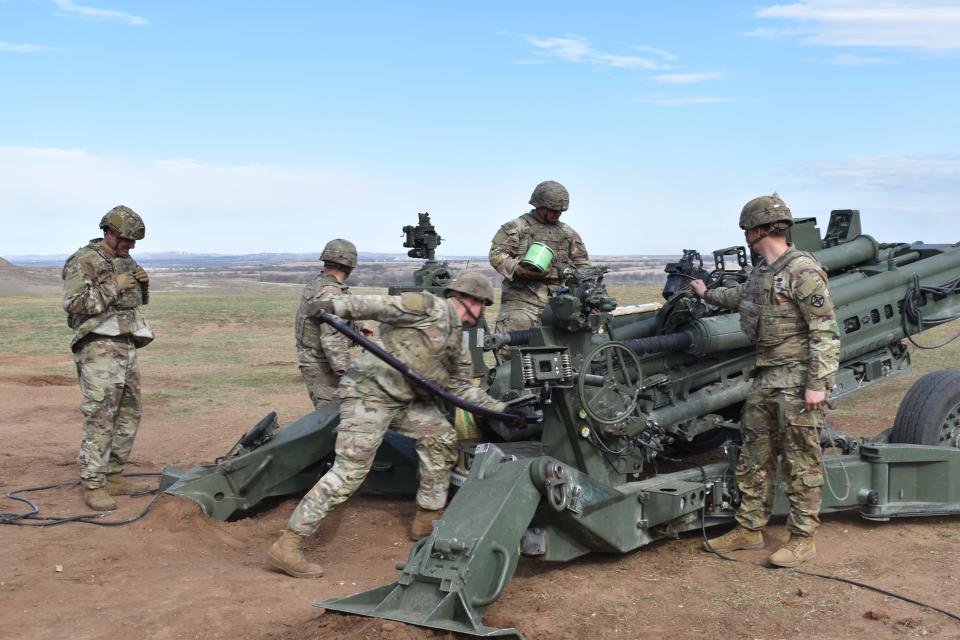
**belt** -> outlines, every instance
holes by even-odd
[[[114,336],[90,333],[79,340],[73,347],[74,352],[78,351],[88,343],[94,340],[108,340],[116,342],[133,343],[133,336],[130,334],[126,334]]]

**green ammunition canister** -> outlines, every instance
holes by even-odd
[[[537,270],[541,272],[545,272],[549,269],[554,257],[554,252],[547,244],[540,242],[532,243],[520,263]]]

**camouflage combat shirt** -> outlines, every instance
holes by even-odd
[[[840,335],[827,285],[827,275],[812,255],[790,248],[770,266],[762,263],[754,268],[746,282],[737,287],[707,290],[703,300],[713,305],[739,310],[742,330],[757,347],[757,368],[761,386],[768,388],[804,388],[815,391],[829,391],[839,362]]]
[[[336,277],[321,272],[309,283],[305,286],[295,320],[295,331],[299,364],[307,366],[327,366],[334,372],[341,375],[345,372],[356,350],[354,343],[347,337],[328,325],[318,321],[307,314],[307,307],[311,301],[331,299],[341,295],[349,295],[349,287],[338,281]],[[351,323],[351,327],[358,331],[359,327]]]
[[[345,296],[334,299],[334,314],[347,320],[376,320],[381,322],[380,339],[386,350],[429,380],[471,403],[496,411],[503,411],[507,405],[491,397],[472,383],[473,369],[469,351],[466,347],[462,324],[452,301],[424,292],[410,292],[397,296]],[[425,397],[424,393],[398,371],[369,352],[365,352],[352,362],[338,389],[338,395],[343,398],[364,398],[372,394],[382,393],[399,402],[408,402]]]
[[[589,266],[589,258],[580,235],[568,225],[561,222],[546,224],[536,220],[533,210],[503,225],[494,236],[489,254],[489,262],[504,278],[502,286],[502,301],[521,300],[542,307],[547,306],[550,288],[560,284],[560,273],[557,265],[567,265],[578,267]],[[533,242],[541,242],[549,246],[554,252],[554,258],[546,278],[538,280],[528,280],[515,273],[516,268]]]
[[[153,340],[153,334],[142,314],[140,307],[148,302],[148,290],[140,284],[120,293],[113,277],[115,273],[135,271],[138,266],[132,257],[109,256],[101,246],[102,238],[96,238],[67,258],[61,275],[64,282],[63,309],[68,313],[68,323],[73,332],[70,345],[73,350],[79,341],[91,334],[111,336],[131,335],[137,348],[144,346]]]

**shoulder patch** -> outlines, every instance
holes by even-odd
[[[825,283],[816,271],[808,271],[803,274],[801,281],[796,288],[795,292],[798,300],[805,300],[813,294],[817,294],[820,300],[820,305],[813,304],[813,306],[822,306],[824,297],[821,292],[825,287]]]
[[[506,224],[496,232],[496,233],[491,242],[496,245],[500,245],[507,244],[510,238],[511,234],[511,230],[507,229]],[[515,230],[512,235],[516,235]]]
[[[401,294],[401,303],[405,310],[416,312],[423,312],[429,307],[429,299],[426,294],[418,292],[405,292]]]

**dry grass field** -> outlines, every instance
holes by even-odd
[[[193,503],[165,495],[145,518],[121,528],[71,524],[45,528],[0,526],[0,638],[103,640],[121,638],[181,639],[444,638],[452,636],[381,621],[323,614],[311,605],[318,600],[345,595],[394,580],[394,563],[408,554],[405,528],[413,503],[359,495],[331,514],[309,546],[308,554],[327,568],[327,576],[315,581],[295,580],[264,569],[263,554],[284,525],[298,497],[272,501],[248,516],[226,524],[206,519]],[[626,556],[592,556],[559,566],[524,559],[502,598],[487,611],[487,624],[518,627],[532,640],[672,638],[960,638],[960,625],[937,613],[848,585],[761,567],[764,558],[787,534],[777,525],[766,549],[737,554],[743,563],[725,562],[699,551],[697,534],[663,541]],[[144,417],[129,471],[158,471],[167,463],[183,467],[213,460],[270,409],[277,410],[284,425],[311,409],[297,371],[291,324],[300,291],[299,285],[193,279],[188,285],[174,273],[156,275],[147,314],[158,339],[142,351]],[[69,335],[56,293],[0,297],[0,429],[5,445],[0,453],[0,492],[74,479],[80,420],[79,391],[67,344]],[[826,515],[818,540],[817,571],[863,581],[960,613],[960,518],[911,519],[883,524],[867,523],[854,514]],[[960,341],[937,351],[915,351],[915,370],[840,403],[829,419],[835,429],[863,436],[875,433],[890,425],[900,399],[913,380],[926,371],[957,367]],[[32,494],[47,515],[84,512],[79,488],[67,486]],[[612,286],[622,304],[655,300],[659,287]],[[134,515],[143,507],[145,498],[121,498],[119,517]],[[930,343],[960,329],[950,324],[922,337]],[[0,511],[23,511],[24,504],[0,497]]]

